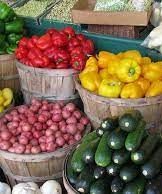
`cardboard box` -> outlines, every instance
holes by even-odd
[[[121,12],[113,12],[97,11],[93,11],[95,6],[96,0],[79,0],[74,6],[72,9],[72,14],[73,22],[75,23],[86,24],[90,24],[109,25],[122,25],[141,26],[147,26],[148,23],[151,15],[151,11],[145,12],[147,11],[137,12],[138,11],[132,12],[125,12],[127,11]]]

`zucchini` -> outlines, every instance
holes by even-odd
[[[152,178],[153,178],[160,172],[162,163],[162,145],[160,145],[156,151],[154,153],[152,157],[149,158],[151,159],[142,166],[141,167],[142,173],[145,177],[149,179]]]
[[[128,151],[134,151],[138,149],[142,141],[143,137],[145,133],[145,128],[146,122],[144,120],[140,120],[137,127],[135,131],[129,133],[127,137],[125,142],[125,146]]]
[[[137,110],[133,110],[131,111],[126,113],[122,115],[119,119],[119,127],[123,130],[129,132],[134,131],[136,128],[138,124],[138,123],[142,118],[142,117],[141,113]]]
[[[78,175],[77,173],[73,171],[71,164],[71,159],[70,157],[67,163],[67,175],[68,179],[71,184],[75,184],[77,179]]]
[[[105,131],[111,131],[117,128],[118,126],[118,118],[117,117],[113,117],[111,118],[107,118],[102,121],[100,127]]]
[[[89,142],[82,142],[78,148],[77,147],[73,154],[71,162],[72,169],[76,172],[80,172],[85,168],[86,164],[82,159],[83,158],[83,154],[85,151],[86,150],[87,150],[90,144],[90,143],[92,140]],[[97,141],[95,138],[94,141]],[[98,139],[100,138],[98,137],[97,137]]]
[[[132,181],[138,174],[138,168],[134,165],[127,165],[123,167],[120,171],[120,177],[123,181],[128,182]]]
[[[105,130],[104,132],[104,128],[103,130],[100,126],[96,131],[97,135],[100,137],[104,134]]]
[[[160,140],[159,135],[155,134],[151,135],[149,135],[144,141],[140,148],[136,151],[131,153],[131,160],[136,164],[143,164],[149,157],[157,145],[159,141]]]
[[[88,143],[92,141],[98,137],[96,133],[96,131],[92,131],[92,132],[83,137],[82,142],[83,143]]]
[[[150,184],[146,187],[145,192],[145,194],[161,194],[160,190],[156,185]]]
[[[112,162],[112,163],[109,164],[106,168],[107,173],[111,176],[115,176],[119,174],[120,170],[120,165],[116,164]]]
[[[125,164],[129,159],[130,157],[130,152],[129,152],[124,148],[120,150],[116,150],[113,154],[112,159],[114,163],[121,165]]]
[[[100,179],[98,180],[91,185],[90,190],[90,194],[108,194],[110,191],[110,189],[108,185],[108,181],[105,179]]]
[[[122,181],[120,178],[121,177],[116,177],[112,180],[111,185],[111,191],[114,193],[118,192],[122,192],[124,185],[123,179]]]
[[[87,147],[83,152],[82,155],[82,159],[85,163],[90,164],[88,163],[93,163],[95,158],[95,153],[99,142],[100,138],[96,138],[96,139],[90,142]]]
[[[105,167],[110,164],[111,160],[111,151],[107,144],[107,140],[109,133],[110,132],[105,132],[100,141],[97,149],[95,155],[95,161],[98,166]]]
[[[97,166],[94,170],[94,171],[93,175],[95,179],[97,179],[101,178],[105,175],[106,171],[107,170],[103,167],[101,167]]]
[[[112,131],[108,137],[108,143],[109,147],[116,150],[116,149],[120,149],[124,147],[126,137],[126,133],[122,131],[118,128],[117,130]]]
[[[93,169],[88,167],[85,167],[81,173],[80,174],[76,182],[75,186],[76,190],[80,192],[81,193],[89,193],[91,184],[92,184],[93,181],[94,183],[95,178],[94,180],[93,173]]]
[[[144,193],[144,189],[145,187],[146,181],[144,177],[138,177],[138,178],[134,180],[134,181],[127,184],[124,189],[122,193],[125,194],[142,194]]]

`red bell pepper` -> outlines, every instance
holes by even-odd
[[[31,49],[30,49],[27,57],[31,60],[32,60],[37,57],[38,57],[42,58],[43,56],[43,54],[39,48],[35,47]]]
[[[30,49],[35,47],[35,45],[34,41],[30,38],[27,43],[27,48]]]
[[[62,30],[62,31],[66,33],[67,34],[69,39],[73,37],[75,37],[75,32],[73,28],[69,26],[68,26],[66,27]]]
[[[84,68],[86,63],[86,59],[84,55],[83,54],[79,54],[81,55],[73,56],[71,60],[71,65],[75,70],[82,71]]]
[[[31,38],[34,44],[36,44],[39,38],[39,36],[33,35]]]
[[[59,34],[58,30],[54,29],[55,28],[51,28],[47,30],[46,33],[50,35],[55,34]]]
[[[21,46],[20,46],[16,49],[15,54],[17,59],[21,59],[26,58],[28,54],[28,51],[25,47]]]
[[[68,52],[64,50],[57,50],[59,51],[55,52],[54,58],[53,58],[56,63],[63,62],[69,63],[70,59],[70,56]]]
[[[67,46],[68,42],[68,40],[67,36],[62,33],[63,34],[60,33],[58,34],[53,34],[52,37],[52,41],[54,46],[59,47],[63,47]]]
[[[81,46],[77,46],[79,47],[76,47],[72,50],[70,54],[71,56],[75,56],[81,54],[83,54],[83,48]]]
[[[81,41],[81,42],[86,40],[86,37],[82,34],[76,34],[76,38],[80,41]]]
[[[94,53],[94,49],[95,50],[93,41],[89,39],[85,40],[87,41],[82,42],[83,50],[84,54],[86,55],[90,55]]]
[[[43,67],[44,63],[43,59],[39,57],[35,57],[32,61],[33,66],[36,67]]]
[[[51,37],[49,34],[46,34],[42,36],[37,40],[36,45],[39,49],[44,50],[52,46],[52,42]]]
[[[21,38],[18,44],[18,46],[28,47],[27,46],[27,44],[29,39],[25,37],[24,37],[22,38]]]
[[[53,59],[57,52],[58,52],[59,48],[53,46],[47,49],[43,52],[45,56],[46,56],[50,59]]]
[[[56,68],[56,64],[51,62],[50,62],[47,68],[54,69]]]
[[[67,69],[69,67],[69,63],[65,62],[60,62],[56,64],[56,69]]]

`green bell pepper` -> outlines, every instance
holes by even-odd
[[[8,17],[9,13],[11,9],[6,3],[0,2],[0,20],[3,20]]]
[[[9,45],[9,47],[7,47],[6,52],[9,54],[13,54],[15,51],[17,47],[16,43],[15,45]]]
[[[18,34],[12,33],[8,35],[7,39],[10,45],[11,44],[18,44],[19,40],[24,36],[22,34]]]
[[[0,33],[5,33],[5,23],[2,21],[0,21]]]
[[[16,19],[13,21],[5,23],[5,32],[8,33],[21,33],[23,30],[23,26],[24,24],[22,20],[20,19]]]

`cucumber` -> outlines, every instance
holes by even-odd
[[[143,164],[149,157],[157,145],[159,141],[160,140],[159,135],[155,134],[151,135],[149,135],[144,141],[140,148],[136,151],[131,153],[131,160],[136,164]]]
[[[105,131],[111,131],[117,128],[118,126],[118,118],[117,117],[113,117],[111,118],[107,118],[102,121],[100,127]]]
[[[138,124],[138,123],[142,118],[142,117],[141,113],[137,110],[134,110],[130,111],[122,115],[119,119],[119,127],[124,131],[130,132],[135,130]]]
[[[93,163],[95,158],[95,154],[100,138],[99,137],[89,143],[87,147],[83,152],[82,155],[82,159],[85,163],[90,164],[88,163]]]
[[[112,131],[108,137],[108,143],[109,147],[115,150],[120,149],[124,147],[126,137],[126,133],[122,131],[118,128],[117,130]]]
[[[160,172],[162,163],[162,146],[161,144],[155,152],[154,152],[153,156],[151,156],[149,161],[147,162],[142,166],[141,167],[142,173],[145,177],[149,179],[152,178],[153,178]]]
[[[84,168],[86,165],[86,163],[82,160],[83,156],[83,154],[85,151],[86,150],[87,150],[90,144],[90,143],[92,140],[88,142],[85,142],[87,141],[81,143],[79,147],[77,148],[76,149],[73,154],[71,162],[72,169],[76,172],[81,172]],[[98,139],[100,138],[98,137],[97,137]],[[96,140],[97,141],[95,138],[94,141]]]
[[[78,175],[77,173],[73,171],[71,164],[71,158],[69,158],[67,165],[67,175],[68,179],[71,184],[75,184],[77,179]]]
[[[114,163],[121,165],[125,164],[130,158],[130,152],[129,152],[124,148],[120,150],[116,150],[113,154],[112,159]]]
[[[105,167],[109,165],[111,161],[111,151],[107,144],[107,137],[108,139],[109,132],[105,132],[100,141],[97,149],[95,155],[95,161],[98,166]]]
[[[111,191],[114,193],[118,192],[122,192],[124,185],[123,179],[122,181],[120,178],[121,177],[116,177],[112,180],[111,185]]]
[[[119,174],[120,170],[120,165],[116,164],[112,162],[112,163],[109,164],[106,168],[107,173],[111,176],[115,176]]]
[[[93,169],[88,167],[85,167],[81,173],[80,174],[76,182],[75,186],[76,190],[80,192],[81,193],[89,193],[91,184],[93,183],[95,179],[94,180],[93,173]]]
[[[95,179],[97,179],[101,178],[105,175],[106,171],[107,170],[103,167],[101,167],[97,166],[94,170],[94,171],[93,175]]]
[[[91,185],[90,190],[90,194],[108,194],[110,191],[110,189],[108,185],[107,180],[103,179],[100,179],[96,181]]]
[[[96,133],[96,131],[92,131],[92,132],[83,137],[82,142],[83,143],[88,143],[92,141],[98,137]]]
[[[122,193],[125,194],[144,194],[144,190],[146,182],[145,178],[143,177],[138,177],[138,178],[134,180],[134,181],[127,184],[124,189]]]
[[[128,151],[134,151],[138,149],[140,145],[142,140],[145,133],[145,128],[146,122],[144,120],[140,120],[137,127],[135,131],[129,133],[127,137],[125,142],[125,146]]]
[[[129,164],[125,166],[120,170],[120,177],[123,181],[128,182],[132,181],[138,174],[138,168],[134,165],[129,165]]]

